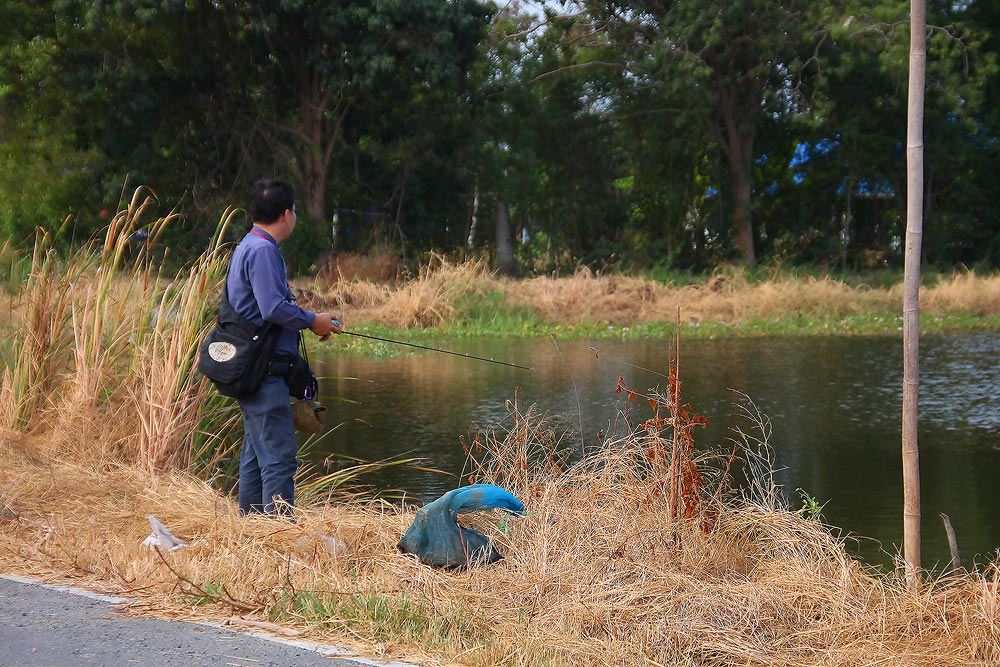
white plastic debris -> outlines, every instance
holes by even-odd
[[[348,551],[348,547],[346,543],[336,538],[325,535],[320,535],[329,552],[336,556],[344,556]]]
[[[152,531],[142,543],[151,550],[159,549],[168,551],[172,551],[188,547],[188,544],[177,538],[153,515],[147,515]]]
[[[335,556],[342,556],[347,554],[349,550],[346,543],[336,538],[326,535],[317,533],[312,535],[303,536],[298,541],[298,546],[301,550],[310,551],[317,547],[326,551]]]

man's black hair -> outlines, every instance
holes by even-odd
[[[266,224],[270,224],[278,220],[285,211],[293,208],[295,204],[294,192],[292,186],[283,180],[270,178],[263,178],[255,182],[252,189],[249,211],[252,221]]]

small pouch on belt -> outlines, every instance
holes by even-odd
[[[297,360],[289,357],[274,357],[267,363],[267,375],[288,379]]]

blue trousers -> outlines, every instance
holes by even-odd
[[[244,435],[240,458],[238,489],[238,501],[240,513],[244,515],[254,513],[276,514],[289,511],[287,507],[276,509],[274,499],[280,499],[291,505],[294,501],[294,476],[298,463],[296,458],[298,447],[293,421],[288,387],[283,378],[269,376],[255,393],[238,401],[243,414]]]

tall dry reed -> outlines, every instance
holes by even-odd
[[[214,419],[205,408],[215,393],[195,369],[196,350],[210,323],[225,264],[220,242],[236,211],[227,211],[205,253],[188,269],[171,278],[164,278],[150,254],[165,227],[174,221],[176,213],[147,221],[154,197],[142,187],[110,223],[101,241],[61,257],[52,247],[49,234],[39,230],[33,253],[29,278],[13,301],[19,322],[12,331],[19,357],[4,369],[0,389],[0,425],[14,431],[50,428],[59,433],[52,446],[159,469],[178,463],[191,463],[201,421]],[[135,244],[133,234],[141,228],[148,236],[142,245]]]
[[[99,404],[103,388],[113,385],[112,378],[121,372],[121,364],[142,334],[149,308],[147,304],[155,298],[154,292],[157,275],[145,261],[143,251],[129,261],[125,257],[131,246],[130,239],[133,233],[142,226],[144,217],[154,200],[138,188],[127,207],[117,213],[106,230],[103,243],[92,251],[89,247],[71,259],[69,265],[82,265],[73,282],[74,299],[71,305],[74,361],[70,382],[74,389],[65,397],[68,402],[64,409],[92,412]],[[154,240],[159,234],[159,229],[176,216],[171,215],[151,223]],[[99,258],[91,265],[91,252],[99,252]]]
[[[29,276],[23,288],[15,298],[18,340],[14,344],[17,355],[12,364],[5,366],[0,377],[0,427],[11,429],[24,429],[30,427],[37,414],[47,403],[59,380],[59,375],[71,350],[69,345],[70,333],[65,324],[75,294],[74,285],[81,271],[93,263],[88,259],[74,266],[62,267],[52,245],[52,235],[39,228],[36,235]]]

